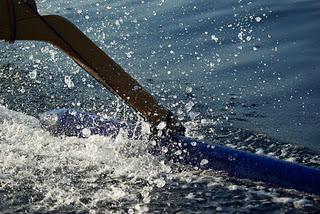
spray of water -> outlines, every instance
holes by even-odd
[[[115,139],[98,136],[92,136],[86,139],[81,139],[73,137],[54,137],[40,128],[39,121],[35,118],[0,107],[1,111],[0,116],[1,120],[0,133],[0,180],[2,196],[0,207],[12,207],[16,204],[26,204],[31,211],[70,209],[74,208],[86,210],[104,204],[109,209],[125,205],[137,209],[150,202],[154,188],[160,188],[165,186],[168,174],[172,169],[162,161],[147,152],[148,140],[133,140],[128,138],[125,132],[121,132]]]

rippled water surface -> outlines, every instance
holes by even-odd
[[[58,14],[67,17],[154,94],[161,103],[171,109],[187,127],[187,135],[195,138],[236,148],[300,163],[314,167],[320,167],[319,142],[320,117],[319,113],[320,93],[318,84],[319,70],[319,28],[320,5],[318,1],[305,0],[265,1],[228,1],[196,0],[174,1],[165,0],[149,1],[59,1],[41,0],[37,2],[41,14]],[[40,127],[37,117],[39,113],[56,108],[75,108],[101,114],[125,121],[133,121],[137,119],[130,109],[101,86],[61,52],[49,45],[37,42],[17,42],[13,44],[0,43],[0,212],[9,213],[21,212],[40,213],[74,212],[79,213],[174,213],[211,213],[215,212],[228,213],[266,212],[275,213],[320,213],[320,202],[318,197],[270,186],[266,184],[232,178],[215,171],[201,171],[165,161],[162,156],[154,156],[148,153],[148,145],[155,143],[147,139],[131,140],[123,132],[114,139],[98,136],[81,139],[70,137],[54,137]]]

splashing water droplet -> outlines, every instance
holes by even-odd
[[[204,160],[201,160],[200,165],[203,166],[208,164],[210,162],[206,159],[202,159]]]
[[[258,22],[259,22],[263,19],[260,17],[255,17],[255,21]]]

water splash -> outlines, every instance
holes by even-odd
[[[17,204],[25,204],[30,211],[72,209],[73,208],[87,210],[103,204],[108,204],[107,209],[116,206],[120,207],[126,204],[133,208],[138,204],[148,204],[152,198],[152,192],[155,187],[160,188],[164,187],[171,168],[163,162],[147,152],[148,141],[142,140],[133,140],[128,138],[125,133],[120,133],[115,139],[98,136],[91,136],[85,140],[73,137],[54,137],[40,128],[39,121],[35,118],[26,116],[20,113],[13,112],[1,106],[0,147],[0,165],[2,201],[0,207],[11,207]]]

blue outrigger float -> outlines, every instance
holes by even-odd
[[[234,177],[250,179],[257,181],[267,182],[272,185],[297,190],[316,195],[320,195],[320,170],[299,164],[242,151],[225,146],[212,144],[200,141],[176,133],[172,133],[167,136],[158,140],[159,146],[166,146],[168,150],[166,156],[168,160],[173,160],[182,164],[190,165],[202,169],[210,169],[223,171]],[[99,135],[115,137],[119,132],[121,128],[128,129],[129,137],[137,135],[130,127],[120,124],[115,121],[108,120],[96,115],[71,109],[57,109],[45,113],[40,116],[40,121],[44,128],[55,134],[70,136],[84,137],[88,137],[87,133],[94,135]],[[184,151],[178,155],[175,151]],[[87,130],[85,134],[82,130]]]
[[[165,123],[164,135],[158,139],[158,144],[168,147],[167,158],[176,161],[204,169],[222,170],[231,176],[265,182],[281,187],[293,189],[320,196],[320,170],[293,163],[242,151],[219,145],[214,145],[189,138],[184,135],[184,127],[178,123],[173,114],[167,109],[160,105],[154,97],[97,46],[73,24],[62,17],[54,15],[42,16],[38,13],[36,4],[34,0],[0,0],[0,39],[12,42],[16,40],[32,40],[49,42],[62,50],[97,80],[131,107],[156,129],[160,123]],[[58,134],[64,134],[68,136],[75,136],[84,137],[83,132],[84,127],[92,134],[97,134],[107,136],[115,136],[120,128],[128,128],[130,133],[130,127],[126,127],[114,121],[108,121],[98,116],[83,112],[72,110],[54,110],[41,115],[40,120],[48,130]],[[183,151],[178,157],[176,151]]]

